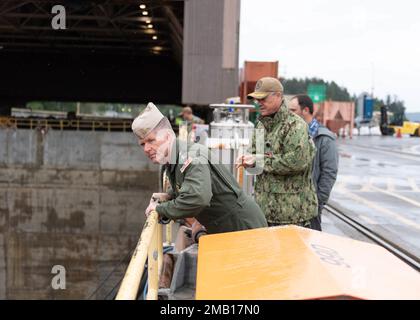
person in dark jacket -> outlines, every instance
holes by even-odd
[[[166,194],[153,194],[156,198],[167,201],[159,203],[152,199],[145,213],[147,217],[152,210],[156,210],[161,217],[174,220],[184,218],[194,217],[204,226],[209,234],[236,231],[256,228],[267,227],[267,222],[263,213],[260,208],[252,198],[245,194],[233,176],[223,164],[214,163],[209,154],[209,149],[202,145],[196,143],[186,144],[176,138],[168,120],[161,113],[153,103],[149,103],[145,110],[133,121],[132,129],[136,136],[139,144],[148,158],[154,163],[163,165],[170,182],[171,190]]]
[[[321,218],[322,210],[329,198],[332,189],[336,180],[338,169],[338,153],[335,140],[337,139],[334,134],[327,128],[319,123],[314,116],[314,109],[313,102],[309,96],[305,95],[298,95],[293,97],[289,105],[289,110],[303,118],[309,127],[309,132],[313,139],[317,150],[314,160],[313,166],[312,177],[317,193],[318,201],[318,224],[317,229],[321,232]]]

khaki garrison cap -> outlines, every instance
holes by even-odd
[[[164,116],[154,104],[150,102],[147,106],[134,120],[132,124],[132,129],[138,138],[143,139],[155,128],[164,117]]]
[[[178,116],[181,116],[185,114],[192,114],[193,112],[191,108],[192,107],[187,106],[185,107],[184,107],[180,113],[179,112]]]
[[[257,81],[255,88],[255,91],[249,94],[248,94],[247,98],[250,99],[254,98],[255,99],[263,99],[267,97],[270,93],[278,92],[283,93],[283,87],[279,80],[275,78],[269,77],[264,77]]]

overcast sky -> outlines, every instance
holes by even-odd
[[[341,0],[337,1],[327,0],[241,0],[240,56],[240,67],[244,60],[259,61],[271,61],[278,60],[280,75],[288,78],[295,77],[319,77],[329,81],[333,80],[353,93],[359,94],[364,91],[370,92],[373,81],[375,96],[384,99],[387,94],[396,95],[405,102],[408,112],[420,112],[420,2],[413,0]]]

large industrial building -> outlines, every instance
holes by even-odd
[[[100,1],[64,0],[4,0],[0,4],[0,107],[23,107],[30,100],[71,101],[95,101],[145,103],[152,101],[159,103],[184,103],[202,105],[223,101],[226,97],[238,95],[238,52],[240,0],[189,0],[185,1],[167,0],[142,1],[134,0],[106,0]],[[65,24],[65,28],[55,29],[53,23]],[[64,21],[60,15],[65,8]]]

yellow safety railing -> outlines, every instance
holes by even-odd
[[[59,130],[90,130],[94,131],[98,130],[105,131],[131,131],[131,120],[101,120],[61,119],[32,119],[8,117],[0,117],[0,128],[21,128],[25,129],[48,128]]]
[[[159,278],[162,270],[163,256],[162,226],[158,221],[158,214],[156,211],[152,211],[145,223],[141,235],[128,266],[115,300],[135,300],[138,292],[146,261],[148,261],[148,285],[147,300],[157,300],[158,296],[159,282]],[[170,243],[172,236],[171,230],[172,226],[172,222],[166,225],[166,243]]]
[[[15,122],[13,118],[5,117],[0,117],[0,128],[12,128],[16,127],[16,126]]]

